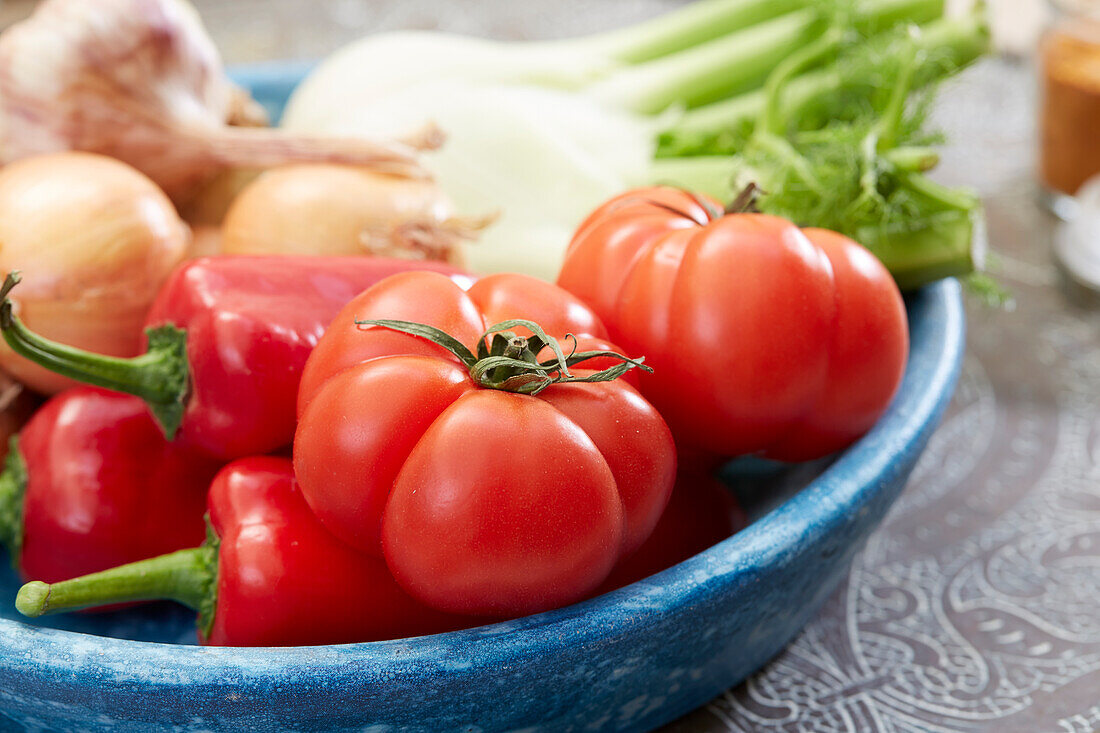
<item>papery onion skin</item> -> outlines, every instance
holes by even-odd
[[[374,254],[381,248],[387,256],[404,256],[417,259],[436,259],[460,265],[459,245],[447,231],[453,212],[452,204],[433,181],[388,175],[360,168],[321,164],[303,164],[283,167],[265,172],[241,192],[229,209],[223,225],[223,254],[285,254],[339,256]],[[427,247],[419,248],[402,233],[415,226],[427,235]]]
[[[21,271],[23,283],[12,297],[21,319],[38,334],[82,349],[115,356],[133,356],[141,352],[142,325],[145,315],[162,282],[185,255],[190,235],[166,195],[148,178],[122,162],[94,154],[68,152],[27,158],[0,168],[0,272]],[[4,343],[0,345],[0,366],[36,391],[52,394],[75,384],[16,355]]]

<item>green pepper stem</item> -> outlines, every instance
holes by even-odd
[[[71,610],[149,600],[173,600],[199,612],[198,626],[204,637],[209,634],[215,612],[219,566],[219,539],[208,521],[206,541],[198,547],[178,551],[52,584],[36,581],[28,582],[20,588],[14,605],[23,616],[34,617]]]
[[[55,373],[85,383],[137,396],[146,402],[169,439],[173,439],[181,423],[190,386],[190,371],[186,347],[186,331],[170,325],[147,329],[148,346],[146,353],[130,358],[121,358],[92,353],[47,339],[29,330],[13,312],[9,293],[20,280],[19,272],[11,272],[0,289],[0,326],[4,339],[14,352]]]
[[[23,537],[24,503],[27,480],[26,466],[19,447],[19,439],[17,435],[10,437],[8,453],[5,459],[3,471],[0,475],[0,544],[7,549],[12,565],[17,566],[20,559]]]
[[[173,600],[198,611],[211,581],[208,575],[207,548],[203,546],[178,551],[53,584],[36,581],[29,582],[19,590],[15,606],[24,616],[35,617],[65,611],[121,603],[161,599]]]

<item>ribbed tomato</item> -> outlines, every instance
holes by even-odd
[[[563,341],[565,358],[573,351],[567,333],[575,334],[579,351],[611,351],[602,323],[582,302],[551,284],[520,275],[496,275],[480,279],[467,293],[443,275],[423,272],[396,275],[363,292],[336,318],[308,361],[301,390],[300,419],[294,447],[295,470],[305,499],[327,529],[350,545],[385,558],[395,578],[410,594],[438,610],[488,616],[512,616],[544,610],[576,601],[598,587],[619,559],[638,548],[654,529],[673,487],[676,463],[672,436],[658,412],[622,379],[589,382],[596,368],[624,363],[606,355],[579,364],[572,372],[577,381],[561,381],[569,370],[537,363],[555,358],[533,322]],[[399,319],[443,330],[427,337],[363,321]],[[511,336],[486,334],[489,325],[522,317],[528,321],[508,327]]]
[[[613,340],[632,353],[645,354],[654,371],[640,376],[641,392],[662,412],[682,448],[722,456],[757,453],[784,460],[802,460],[826,455],[847,446],[871,427],[889,405],[903,375],[908,349],[907,321],[902,298],[890,274],[875,257],[851,239],[825,229],[801,229],[785,219],[757,213],[724,213],[715,201],[674,188],[656,187],[627,192],[602,205],[581,225],[571,242],[558,283],[590,305],[606,324]]]

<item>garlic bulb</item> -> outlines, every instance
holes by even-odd
[[[134,356],[141,351],[143,322],[148,308],[168,274],[184,257],[190,235],[167,197],[147,177],[121,162],[94,154],[69,152],[27,158],[0,168],[0,274],[21,270],[23,281],[11,297],[22,320],[36,333],[72,346],[114,356]],[[52,393],[75,384],[16,355],[0,339],[0,366],[36,391]]]
[[[228,126],[228,121],[256,120],[238,89],[225,76],[218,53],[193,8],[183,0],[44,0],[30,18],[0,33],[0,163],[36,154],[68,150],[96,152],[123,160],[149,176],[177,202],[186,201],[196,186],[223,167],[267,167],[293,161],[320,161],[356,164],[407,175],[421,175],[415,149],[438,145],[438,134],[421,134],[405,142],[376,142],[360,138],[332,139],[295,136],[279,130]]]

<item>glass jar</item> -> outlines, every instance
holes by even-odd
[[[1048,206],[1063,219],[1071,217],[1076,206],[1073,196],[1087,179],[1100,172],[1100,0],[1052,0],[1054,16],[1039,44],[1039,71],[1041,86],[1039,177]]]

